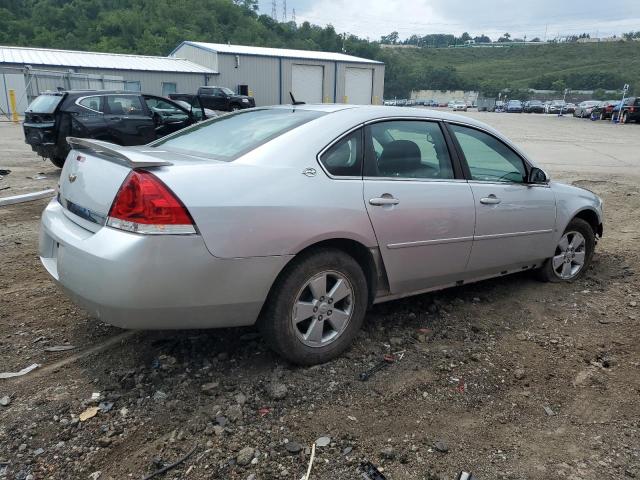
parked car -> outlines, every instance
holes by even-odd
[[[573,113],[573,117],[586,118],[590,117],[594,109],[599,106],[601,102],[594,100],[587,100],[589,101],[584,101],[578,104],[576,108]]]
[[[107,323],[130,329],[214,328],[257,324],[272,347],[290,361],[301,364],[323,363],[341,354],[355,338],[370,304],[534,268],[544,281],[573,282],[587,270],[603,227],[602,200],[587,190],[551,181],[517,146],[489,126],[475,120],[440,111],[352,105],[285,105],[245,110],[200,123],[141,147],[123,147],[95,140],[70,139],[73,146],[60,177],[59,194],[42,213],[39,254],[44,267],[75,301]]]
[[[196,94],[201,105],[205,108],[220,111],[233,111],[255,107],[255,99],[250,96],[241,95],[237,94],[230,89],[225,87],[215,86],[204,86],[199,88]],[[181,99],[182,94],[177,93],[168,95],[170,98]],[[296,99],[300,101],[304,101],[304,99]]]
[[[615,119],[619,120],[623,124],[633,121],[640,121],[640,97],[629,97],[624,99],[624,101],[619,102],[613,109],[612,113]]]
[[[608,100],[602,102],[596,107],[592,111],[592,115],[601,120],[611,119],[614,107],[620,103],[620,100]]]
[[[456,101],[452,102],[451,107],[453,111],[462,111],[466,112],[468,107],[464,101]]]
[[[197,119],[189,110],[167,98],[139,93],[124,91],[114,91],[79,90],[44,93],[33,100],[26,110],[23,125],[25,140],[38,155],[50,159],[52,163],[62,168],[70,148],[66,138],[70,136],[98,139],[121,145],[142,145],[195,123]]]
[[[551,114],[555,114],[566,113],[566,102],[562,100],[554,100],[547,104],[545,113]]]
[[[523,105],[521,101],[519,100],[509,100],[506,105],[505,110],[508,113],[522,113],[523,111]]]
[[[576,104],[570,102],[566,104],[566,108],[564,112],[573,114],[575,111],[577,107]]]
[[[526,102],[525,103],[523,109],[524,113],[544,113],[545,109],[545,107],[542,101],[536,100],[531,100]]]

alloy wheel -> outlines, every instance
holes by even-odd
[[[292,309],[291,320],[293,329],[298,339],[304,344],[311,347],[323,347],[335,341],[344,331],[352,317],[354,309],[354,289],[346,277],[337,271],[324,271],[313,276],[299,291]]]
[[[559,243],[556,249],[555,255],[552,259],[552,267],[556,275],[563,280],[569,280],[577,276],[583,268],[586,257],[586,242],[584,236],[580,233],[575,231],[571,231],[564,234]]]

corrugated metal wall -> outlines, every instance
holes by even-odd
[[[235,55],[218,54],[219,75],[213,76],[210,83],[215,85],[224,86],[236,91],[239,85],[248,85],[250,95],[255,98],[257,106],[280,104],[279,83],[279,58],[248,56],[244,55],[238,56],[238,64]]]
[[[171,54],[172,57],[180,58],[192,61],[200,65],[207,67],[216,72],[219,72],[218,57],[216,53],[183,43],[178,49]]]

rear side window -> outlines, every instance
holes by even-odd
[[[321,156],[320,161],[329,173],[334,176],[361,176],[362,160],[362,133],[360,129],[343,138],[331,147]]]
[[[273,139],[308,122],[326,114],[322,112],[297,109],[279,108],[244,111],[218,117],[209,121],[193,125],[174,134],[163,138],[151,144],[152,147],[160,147],[164,150],[174,151],[191,155],[206,157],[224,161],[232,161],[244,154]]]
[[[39,113],[53,113],[61,101],[63,97],[62,95],[39,95],[36,99],[32,101],[27,110],[28,112]]]
[[[110,95],[106,96],[109,113],[117,115],[144,115],[146,112],[143,107],[139,96],[135,95]]]
[[[97,96],[91,96],[93,97],[88,97],[78,100],[77,104],[92,111],[97,112],[104,112],[101,103],[101,97]]]

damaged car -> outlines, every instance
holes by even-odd
[[[530,157],[493,128],[473,119],[441,111],[375,106],[311,104],[267,107],[241,111],[199,123],[144,146],[122,146],[91,139],[68,138],[71,149],[61,174],[58,195],[42,213],[39,254],[43,266],[73,300],[104,322],[128,329],[190,329],[258,325],[271,348],[292,362],[309,365],[326,362],[341,354],[355,340],[370,305],[531,269],[545,282],[574,282],[586,273],[603,230],[603,201],[590,191],[553,181]]]

